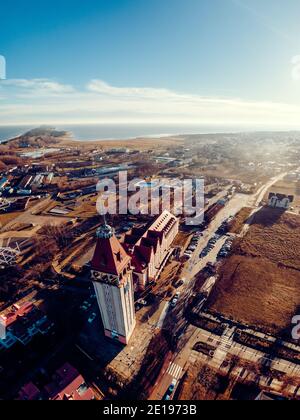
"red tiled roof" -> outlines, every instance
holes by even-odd
[[[132,256],[132,266],[134,267],[135,271],[140,273],[144,271],[147,265],[151,260],[152,254],[157,252],[158,247],[162,242],[164,235],[167,236],[176,222],[176,217],[166,210],[161,215],[157,217],[153,223],[147,229],[135,228],[130,233],[125,236],[124,246],[129,254]]]
[[[23,386],[19,393],[18,399],[21,400],[37,400],[40,396],[40,391],[34,383],[30,382]]]
[[[159,238],[150,238],[148,236],[143,238],[142,239],[140,242],[141,245],[145,247],[152,248],[156,253],[159,242],[161,242]]]
[[[68,363],[67,363],[55,372],[56,374],[53,382],[46,386],[45,389],[49,396],[50,400],[89,400],[94,399],[94,394],[91,388],[88,388],[85,384],[84,378],[80,375],[76,369]]]
[[[17,304],[19,303],[13,305],[2,313],[0,316],[0,319],[3,325],[7,327],[13,324],[18,318],[23,316],[31,312],[35,305],[31,302],[26,302],[21,305]]]
[[[109,227],[107,227],[107,232],[109,237],[100,237],[106,235],[100,235],[98,238],[93,258],[91,262],[92,269],[106,273],[118,275],[123,271],[127,264],[131,261],[132,265],[137,272],[143,272],[151,260],[152,256],[157,252],[159,246],[162,242],[164,236],[167,236],[176,222],[176,217],[166,210],[147,228],[133,228],[131,233],[125,235],[125,240],[122,246],[114,235],[110,236]]]
[[[132,264],[134,267],[136,272],[141,273],[146,269],[148,265],[151,260],[153,253],[153,249],[148,247],[142,246],[136,246],[132,258]]]
[[[95,250],[94,255],[91,262],[92,269],[102,272],[117,275],[119,275],[129,263],[131,259],[123,247],[115,236],[110,237],[112,238],[98,238]]]

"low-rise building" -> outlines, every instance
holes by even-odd
[[[42,399],[42,395],[40,390],[39,389],[33,382],[29,382],[23,386],[19,392],[18,399],[18,400],[29,401],[40,400]]]
[[[17,343],[19,343],[25,346],[30,343],[34,336],[39,334],[46,335],[51,331],[54,325],[49,320],[45,313],[36,306],[34,300],[29,299],[28,301],[24,300],[17,302],[5,310],[0,313],[0,322],[5,332],[0,340],[0,350],[6,350],[12,347]]]
[[[42,389],[39,389],[32,381],[24,385],[19,392],[17,400],[95,400],[95,395],[92,389],[86,384],[84,379],[74,367],[68,363],[65,363],[62,367],[57,370],[53,376],[52,382],[47,385]]]
[[[272,193],[272,191],[269,195],[268,200],[268,206],[273,208],[277,208],[287,210],[289,209],[291,205],[294,200],[294,196],[292,195],[288,195],[277,193]]]
[[[86,384],[84,379],[75,368],[68,363],[65,363],[61,368],[57,370],[53,378],[53,380],[50,384],[46,385],[45,390],[50,400],[91,400],[96,399],[93,390]]]

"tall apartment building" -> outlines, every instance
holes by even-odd
[[[105,224],[97,230],[97,242],[93,258],[91,262],[91,274],[106,336],[116,340],[123,344],[128,344],[136,323],[135,317],[134,300],[133,280],[132,275],[131,259],[115,236],[112,228]]]
[[[172,244],[179,230],[179,220],[168,211],[164,211],[150,226],[143,228],[133,228],[131,233],[126,235],[123,246],[115,236],[112,228],[105,223],[97,232],[97,243],[91,263],[91,275],[95,290],[106,336],[117,340],[124,344],[128,343],[135,326],[134,291],[143,290],[151,283],[156,281],[167,262],[173,251]]]

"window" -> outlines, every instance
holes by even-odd
[[[118,335],[117,331],[113,330],[111,333],[111,337],[114,339],[119,339],[119,335]]]
[[[88,390],[88,388],[86,384],[84,383],[82,384],[81,384],[77,390],[78,394],[81,396],[83,396]]]
[[[130,288],[129,282],[128,281],[124,288],[124,290],[125,294],[129,292]]]

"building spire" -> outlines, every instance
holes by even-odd
[[[105,215],[103,215],[103,222],[104,222],[97,230],[96,234],[97,238],[104,239],[109,239],[113,237],[114,235],[114,229],[110,226],[107,224]]]

